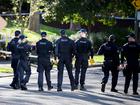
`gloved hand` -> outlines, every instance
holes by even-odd
[[[93,65],[95,62],[93,58],[90,58],[89,61],[90,65]]]

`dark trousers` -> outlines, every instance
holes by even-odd
[[[17,67],[18,63],[18,58],[12,58],[11,65],[12,69],[13,67],[13,72],[14,76],[11,84],[13,85],[18,84],[18,73],[17,69],[18,71]]]
[[[38,69],[37,67],[38,75],[38,85],[39,87],[43,87],[43,82],[44,78],[43,80],[44,75],[44,71],[45,71],[45,75],[48,87],[49,89],[51,86],[51,82],[50,78],[51,78],[50,74],[51,66],[50,60],[46,59],[38,59]]]
[[[80,84],[83,85],[85,84],[86,73],[88,66],[88,57],[80,56],[82,57],[77,57],[76,59],[75,66],[76,70],[75,71],[75,85],[78,85],[79,83],[79,74],[81,74],[80,77]]]
[[[111,71],[112,77],[112,89],[116,89],[115,88],[117,84],[118,79],[118,75],[119,71],[117,70],[117,66],[112,64],[113,63],[106,63],[108,64],[104,64],[102,68],[104,75],[103,80],[102,78],[102,83],[105,84],[108,82],[109,74],[110,70]]]
[[[60,88],[61,88],[63,80],[63,76],[64,66],[65,65],[67,70],[70,81],[71,87],[74,87],[74,79],[72,71],[72,60],[71,60],[68,58],[60,58],[58,64],[57,69],[58,67],[58,77],[57,81],[58,81],[57,87]]]
[[[19,60],[18,65],[18,70],[19,80],[19,84],[22,85],[26,85],[26,83],[28,83],[31,73],[31,70],[30,65],[28,60]]]
[[[137,92],[138,84],[138,80],[139,76],[138,78],[138,72],[132,70],[139,69],[135,67],[131,68],[133,67],[129,68],[128,66],[127,71],[125,77],[125,83],[124,90],[127,91],[128,91],[128,90],[132,76],[133,76],[133,92]]]

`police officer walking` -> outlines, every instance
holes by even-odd
[[[72,71],[72,59],[75,53],[75,48],[74,41],[73,41],[66,36],[65,30],[62,29],[60,32],[61,34],[61,38],[56,41],[55,53],[58,58],[59,59],[57,69],[58,67],[58,78],[57,91],[62,91],[61,85],[62,86],[63,77],[64,65],[65,65],[69,76],[71,87],[71,91],[74,91],[74,79]]]
[[[13,79],[12,83],[9,85],[14,89],[18,89],[19,88],[18,85],[18,77],[17,66],[19,58],[19,53],[18,55],[17,47],[19,43],[18,44],[20,33],[20,31],[18,30],[16,31],[15,32],[15,38],[14,38],[9,42],[7,48],[9,52],[10,50],[12,54],[10,55],[12,55],[11,66],[13,69],[14,76]]]
[[[87,39],[87,31],[85,29],[81,29],[79,33],[80,33],[80,36],[81,38],[75,42],[76,48],[76,56],[75,69],[76,67],[75,76],[75,86],[76,84],[75,88],[78,89],[79,79],[79,75],[81,72],[80,79],[80,90],[86,90],[85,86],[84,88],[85,81],[86,73],[88,67],[88,63],[89,53],[92,59],[93,57],[93,53],[92,42],[91,44],[90,40]]]
[[[31,52],[32,48],[28,43],[26,38],[28,38],[26,36],[22,35],[20,37],[20,41],[21,41],[17,48],[18,48],[18,52],[20,56],[17,69],[18,69],[19,73],[18,72],[19,76],[19,83],[22,91],[23,90],[27,90],[26,83],[28,83],[31,73],[31,71],[29,59],[29,53]]]
[[[138,95],[137,89],[138,87],[138,80],[139,66],[139,62],[138,60],[140,52],[140,45],[138,45],[138,44],[135,40],[135,35],[134,33],[130,33],[127,37],[128,37],[128,43],[127,43],[122,47],[121,62],[123,67],[124,65],[123,66],[124,60],[125,57],[127,62],[125,73],[125,80],[124,93],[126,94],[128,93],[128,89],[129,87],[130,81],[133,75],[133,93],[134,95]]]
[[[101,83],[102,84],[101,89],[102,92],[106,91],[105,90],[106,83],[108,82],[109,75],[109,71],[111,71],[112,75],[112,84],[111,91],[113,92],[117,92],[119,91],[115,89],[116,85],[117,85],[118,77],[119,70],[118,69],[120,63],[119,56],[119,49],[117,45],[115,44],[115,40],[116,40],[114,35],[110,35],[108,39],[108,42],[107,42],[102,45],[101,46],[98,51],[97,53],[98,55],[102,55],[103,53],[104,57],[104,61],[102,69],[104,73],[104,76]]]
[[[51,55],[53,51],[53,47],[52,42],[48,41],[46,38],[47,33],[45,32],[43,32],[41,33],[42,39],[37,42],[36,44],[38,59],[38,69],[37,67],[38,75],[38,83],[39,91],[43,91],[43,74],[45,70],[45,74],[48,87],[48,90],[50,90],[54,87],[51,86],[50,73],[50,72],[52,68],[51,69],[50,55]]]

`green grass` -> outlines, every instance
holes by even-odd
[[[102,63],[104,59],[105,58],[101,55],[102,56],[95,55],[94,57],[95,63]],[[13,71],[12,68],[8,68],[0,67],[0,73],[11,73]],[[53,66],[56,67],[56,66],[57,65]]]
[[[8,68],[0,67],[0,73],[11,73],[12,72],[12,68]]]
[[[95,55],[94,58],[95,62],[98,63],[102,63],[104,60],[104,56],[100,55]]]
[[[60,29],[58,28],[56,28],[44,25],[41,25],[41,31],[45,31],[50,35],[59,35]],[[69,36],[75,33],[74,31],[71,31],[67,29],[66,32],[68,36]]]
[[[48,33],[48,36],[47,36],[50,41],[54,41],[55,40],[59,37],[59,33],[60,29],[58,28],[56,28],[44,25],[41,25],[41,32],[44,31]],[[34,32],[27,29],[25,29],[24,33],[28,38],[28,40],[34,43],[38,41],[41,37],[40,37],[39,33]],[[7,37],[10,36],[12,37],[14,35],[14,31],[18,29],[20,30],[21,29],[16,27],[16,26],[11,23],[9,23],[7,27],[2,30],[0,30],[0,32],[5,33]],[[98,55],[94,56],[95,63],[96,62],[98,63],[103,62],[104,58],[103,56],[99,56]],[[75,33],[74,31],[66,30],[66,31],[69,36]]]
[[[58,38],[59,36],[60,29],[58,28],[54,28],[49,26],[43,25],[41,23],[41,27],[40,31],[42,32],[43,31],[47,32],[48,36],[48,39],[52,41]],[[36,42],[41,38],[40,35],[40,33],[38,33],[31,31],[26,28],[24,31],[24,33],[28,38],[28,40],[35,43]],[[6,37],[10,37],[14,36],[15,29],[16,30],[20,30],[20,28],[17,28],[15,25],[11,24],[9,25],[5,28],[2,30],[0,30],[0,32],[4,33],[6,36]],[[69,36],[75,33],[74,31],[66,30],[66,32]]]

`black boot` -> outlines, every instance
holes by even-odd
[[[105,88],[106,84],[104,83],[102,83],[101,88],[101,92],[105,92]]]
[[[71,87],[71,91],[73,91],[77,88],[74,86],[73,86]]]
[[[80,88],[80,90],[85,91],[87,90],[84,85],[81,85]]]
[[[77,90],[78,89],[78,85],[75,85],[75,89]]]
[[[61,92],[62,90],[61,86],[60,88],[59,86],[57,89],[58,92]]]
[[[39,87],[38,91],[44,91],[43,87]]]
[[[26,84],[21,84],[21,90],[27,90]]]
[[[140,94],[136,91],[132,93],[134,94],[132,95],[138,95]]]
[[[124,89],[124,93],[127,94],[128,92],[128,90]]]
[[[18,89],[16,86],[16,84],[12,84],[11,82],[10,87],[13,89]]]
[[[119,91],[114,88],[113,89],[112,87],[111,92],[117,92]]]
[[[49,86],[48,89],[49,90],[53,89],[53,86]]]

